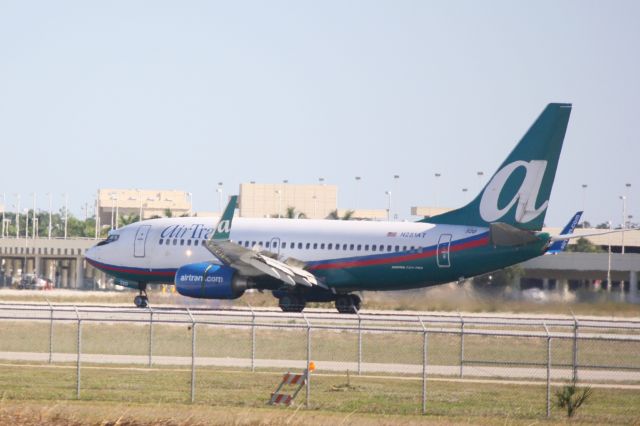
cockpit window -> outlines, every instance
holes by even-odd
[[[117,241],[119,238],[119,234],[110,234],[106,240],[101,241],[96,245],[100,246],[104,245]]]

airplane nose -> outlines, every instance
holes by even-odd
[[[91,261],[93,260],[97,260],[98,256],[98,249],[96,246],[92,246],[94,247],[91,247],[85,251],[84,256],[87,260]]]

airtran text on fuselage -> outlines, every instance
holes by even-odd
[[[161,238],[181,238],[204,239],[209,239],[213,232],[213,228],[207,227],[203,224],[181,225],[176,225],[167,226],[161,233]]]

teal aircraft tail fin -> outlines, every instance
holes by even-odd
[[[238,195],[234,195],[229,198],[229,201],[220,219],[215,228],[214,233],[211,238],[212,241],[221,241],[228,240],[230,235],[233,218],[237,203]]]
[[[486,227],[495,222],[502,222],[523,230],[538,230],[542,228],[565,134],[571,110],[571,104],[552,103],[548,105],[476,198],[464,207],[439,215],[428,218],[421,221],[437,224],[454,224]]]

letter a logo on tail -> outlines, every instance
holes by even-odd
[[[211,239],[214,241],[218,241],[229,240],[232,222],[237,202],[237,195],[235,195],[230,197],[229,203],[227,205],[223,214],[215,228],[215,232]]]
[[[534,160],[529,162],[523,161],[516,161],[506,165],[496,173],[486,187],[482,195],[479,206],[479,211],[482,219],[489,223],[502,219],[504,215],[508,213],[516,202],[518,203],[515,213],[515,220],[519,223],[525,223],[531,221],[544,212],[548,205],[548,200],[545,200],[540,207],[536,208],[536,203],[544,175],[547,165],[547,161],[541,160]],[[525,170],[525,177],[519,188],[514,194],[513,198],[503,208],[499,208],[498,203],[499,198],[510,176],[522,166]]]

